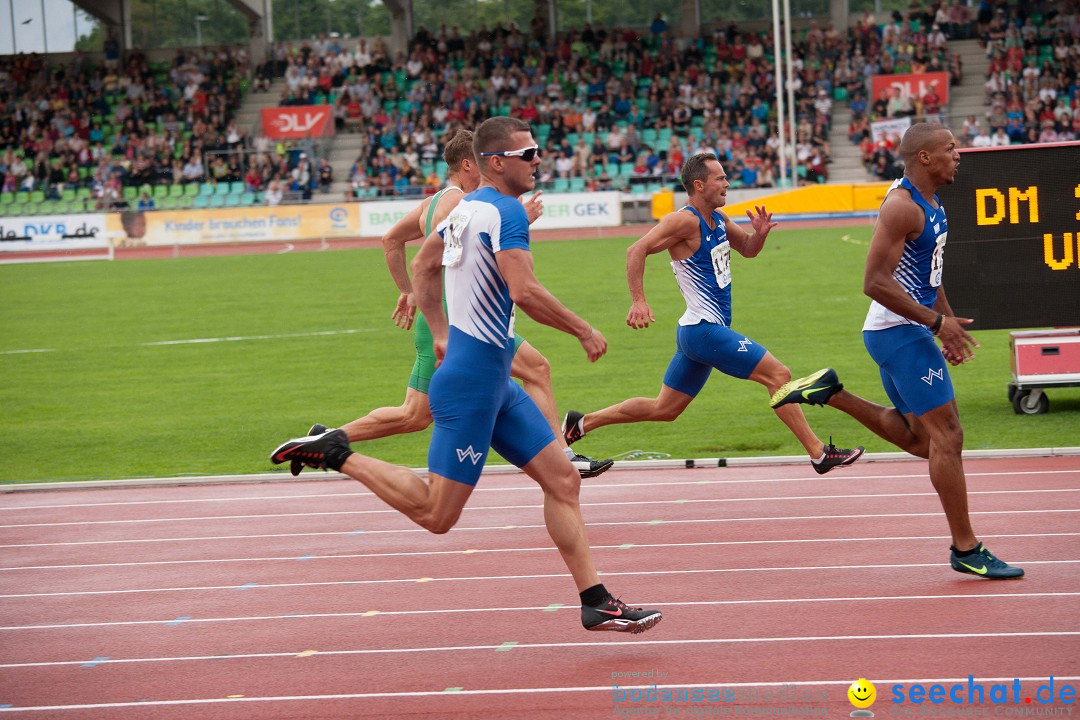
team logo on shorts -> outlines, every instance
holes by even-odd
[[[476,465],[482,457],[482,454],[474,451],[471,445],[464,449],[455,449],[459,460],[462,464],[467,459],[471,460],[472,464]]]
[[[740,345],[738,352],[748,352],[747,347],[748,346],[753,344],[753,342],[747,338],[744,337],[743,340],[738,341],[739,347]]]
[[[923,381],[932,386],[934,379],[943,380],[943,369],[935,370],[928,367],[928,375],[921,377]]]

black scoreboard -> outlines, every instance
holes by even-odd
[[[973,329],[1018,328],[1080,325],[1080,142],[961,150],[960,168],[954,183],[939,189],[938,194],[947,213],[949,230],[945,249],[943,285],[955,315],[974,319]]]

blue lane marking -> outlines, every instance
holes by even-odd
[[[192,618],[189,616],[181,616],[172,621],[166,623],[167,626],[176,626],[181,624],[186,621]]]
[[[95,667],[101,663],[109,660],[109,656],[101,656],[94,659],[81,665],[81,667],[86,668],[91,668]]]

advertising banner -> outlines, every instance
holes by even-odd
[[[325,238],[354,238],[360,236],[359,203],[343,204],[296,205],[175,211],[126,212],[107,214],[107,229],[116,234],[118,246],[175,245],[269,241],[288,241]]]
[[[906,130],[911,126],[912,122],[911,117],[904,117],[886,120],[871,122],[871,134],[873,142],[876,143],[889,135],[894,135],[901,140]]]
[[[586,228],[616,226],[622,223],[621,193],[613,191],[575,194],[543,194],[544,213],[531,227],[535,229]],[[366,202],[360,204],[362,234],[366,237],[378,237],[383,235],[399,220],[420,203],[422,199]]]
[[[107,245],[105,216],[101,214],[68,215],[11,217],[0,217],[0,252],[11,251],[101,248]]]
[[[886,97],[891,97],[891,87],[899,87],[903,95],[913,99],[922,98],[933,87],[940,100],[941,107],[947,107],[949,100],[949,75],[944,72],[902,75],[873,75],[871,81],[871,96],[868,102],[878,99],[882,90],[889,90]]]
[[[334,135],[332,107],[328,105],[318,105],[316,106],[292,106],[265,108],[261,109],[262,131],[264,135],[273,139],[298,139]]]

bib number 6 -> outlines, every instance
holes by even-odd
[[[947,236],[947,232],[938,236],[936,240],[936,245],[931,262],[931,270],[929,280],[930,287],[938,287],[942,284],[944,247],[945,247]]]

